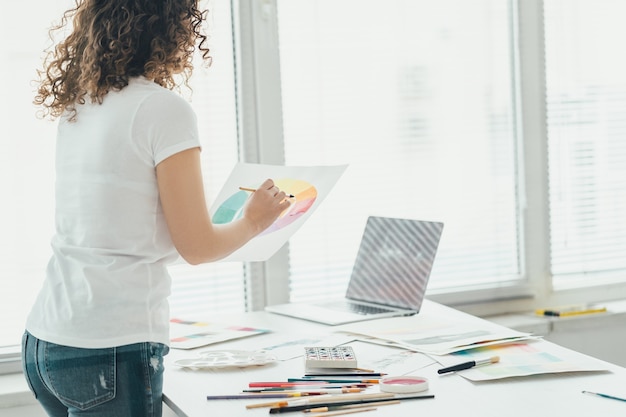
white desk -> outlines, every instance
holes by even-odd
[[[582,394],[582,390],[626,395],[626,368],[603,362],[608,372],[585,372],[532,376],[484,382],[471,382],[458,375],[452,374],[441,376],[436,372],[441,366],[435,363],[413,373],[429,379],[429,390],[423,394],[434,394],[436,399],[422,400],[410,400],[398,405],[383,406],[365,415],[388,416],[401,416],[418,415],[442,416],[471,415],[490,417],[513,416],[566,416],[571,417],[597,415],[617,416],[626,414],[626,403],[619,401]],[[214,415],[233,417],[240,416],[252,417],[269,415],[267,408],[246,409],[244,405],[274,400],[206,400],[207,394],[231,394],[241,392],[250,381],[274,381],[304,375],[303,358],[253,368],[189,371],[171,365],[174,360],[194,355],[194,351],[184,351],[172,349],[167,357],[164,390],[164,400],[180,417],[196,417]],[[335,328],[263,312],[218,318],[226,323],[237,324],[269,329],[275,332],[332,332]],[[442,315],[467,319],[468,315],[432,302],[425,302],[421,314],[401,320],[417,322]],[[215,345],[198,349],[236,349],[253,350],[268,344],[262,340],[268,335],[260,335]],[[303,415],[300,413],[286,413],[281,416]],[[378,387],[372,387],[373,392],[378,392]],[[539,344],[551,344],[542,340]]]

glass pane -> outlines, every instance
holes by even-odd
[[[287,165],[334,164],[349,163],[349,168],[329,198],[290,241],[292,300],[319,298],[344,291],[367,215],[374,215],[444,221],[445,227],[429,288],[444,289],[462,285],[495,284],[519,278],[515,121],[510,2],[506,0],[465,1],[461,0],[428,1],[394,0],[382,3],[370,0],[284,0],[278,2],[280,50],[286,156]]]
[[[0,298],[0,313],[4,319],[0,323],[0,346],[18,344],[24,329],[25,320],[43,279],[47,262],[50,256],[50,241],[54,228],[54,152],[56,123],[36,118],[37,108],[32,104],[35,94],[34,81],[37,77],[36,70],[40,68],[42,52],[48,45],[48,30],[53,20],[58,18],[65,9],[73,4],[73,0],[55,1],[38,0],[29,4],[26,18],[23,3],[11,2],[4,4],[0,20],[0,61],[5,64],[0,67],[0,76],[5,80],[0,107],[0,123],[3,127],[3,148],[0,154],[0,189],[3,193],[0,209]]]
[[[556,283],[570,282],[589,273],[621,271],[621,281],[626,265],[626,223],[623,218],[626,211],[626,84],[626,57],[621,52],[626,31],[622,21],[626,11],[626,3],[619,0],[546,0],[545,6],[547,92],[548,119],[552,269]]]
[[[202,144],[202,166],[204,177],[205,191],[209,206],[238,160],[238,150],[235,75],[233,51],[232,22],[230,0],[201,1],[201,5],[209,9],[208,25],[209,43],[213,63],[208,69],[199,56],[196,61],[191,83],[192,90],[191,99],[192,105],[197,113]],[[216,263],[197,266],[191,266],[181,262],[171,267],[172,280],[171,313],[173,317],[200,319],[210,313],[244,312],[246,305],[244,272],[243,263]]]

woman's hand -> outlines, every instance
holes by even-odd
[[[207,207],[204,192],[199,148],[193,148],[175,154],[161,162],[156,168],[159,196],[170,235],[179,254],[190,264],[197,264],[215,261],[226,257],[271,225],[290,204],[285,193],[279,190],[272,180],[267,180],[253,193],[245,204],[242,218],[229,223],[216,225],[212,223]]]
[[[271,179],[267,179],[252,194],[246,203],[243,210],[243,217],[247,219],[258,232],[260,233],[269,227],[283,212],[289,208],[291,201],[287,196],[285,192],[280,190]]]

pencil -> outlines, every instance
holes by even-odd
[[[312,413],[333,411],[337,410],[350,409],[362,408],[378,406],[399,404],[402,401],[398,400],[388,400],[384,401],[379,401],[368,403],[347,405],[335,406],[330,406],[311,408],[302,411],[305,413]],[[315,416],[319,416],[317,413]]]
[[[244,191],[253,192],[257,191],[257,189],[246,187],[239,187],[240,190]],[[290,198],[294,198],[295,196],[291,194],[288,194],[287,197]]]
[[[288,382],[304,382],[308,381],[315,382],[338,383],[361,383],[378,384],[380,380],[376,379],[331,379],[323,377],[306,377],[304,378],[288,378]]]
[[[305,387],[307,388],[367,388],[373,384],[361,383],[344,383],[340,384],[338,383],[330,384],[323,381],[307,380],[295,382],[280,381],[272,382],[249,382],[249,388],[281,388],[300,389]]]
[[[280,402],[268,402],[262,403],[250,404],[246,405],[247,410],[248,409],[258,408],[271,407],[277,407],[275,408],[287,406],[290,404],[286,401],[282,401]]]
[[[297,387],[275,388],[266,388],[244,389],[243,392],[246,393],[267,393],[294,392],[297,388],[298,392],[308,393],[308,395],[313,395],[323,393],[335,394],[344,393],[357,393],[361,392],[365,390],[365,388],[357,388],[333,387],[314,389],[308,389],[310,388],[305,386],[303,387]]]
[[[401,400],[409,400],[432,399],[436,397],[433,395],[418,395],[420,396],[392,397],[387,399],[379,398],[364,399],[349,401],[341,401],[325,402],[317,401],[315,402],[303,400],[307,402],[307,404],[292,405],[270,408],[269,413],[271,414],[301,411],[312,408],[330,406],[338,406],[369,403],[394,401]]]
[[[237,399],[248,399],[271,398],[285,398],[302,397],[312,395],[324,395],[321,393],[313,393],[313,394],[302,392],[290,392],[280,393],[245,393],[241,394],[219,395],[208,395],[207,400]]]
[[[343,373],[337,372],[339,373],[308,373],[303,376],[306,378],[334,377],[379,377],[386,376],[386,373],[368,372],[349,372]]]
[[[284,407],[303,406],[299,411],[302,410],[315,407],[320,407],[332,405],[343,405],[350,400],[351,403],[359,403],[363,400],[381,401],[382,400],[391,400],[395,399],[395,395],[390,393],[360,393],[356,394],[346,394],[323,396],[313,396],[309,398],[294,399],[294,401],[290,402],[282,401],[277,403],[271,402],[260,403],[249,405],[246,408],[273,407],[275,409]]]
[[[315,415],[317,417],[329,417],[350,414],[376,410],[376,408],[359,408],[357,409],[351,409],[335,411],[327,412],[320,413]]]

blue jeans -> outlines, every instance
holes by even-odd
[[[40,340],[26,332],[22,341],[22,362],[25,376],[31,390],[50,417],[162,417],[163,357],[169,352],[169,347],[155,343],[141,343],[112,348],[96,349],[87,349],[62,346]]]

